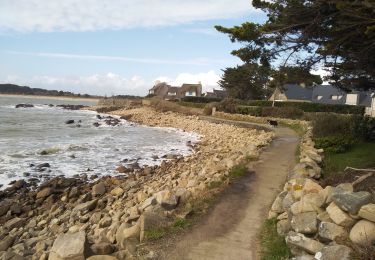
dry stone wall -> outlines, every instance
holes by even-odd
[[[314,259],[319,260],[346,260],[355,259],[354,249],[367,248],[375,242],[375,213],[374,194],[364,191],[354,192],[352,183],[343,183],[335,187],[328,186],[324,188],[318,183],[322,173],[323,150],[315,148],[312,136],[312,127],[308,128],[301,140],[299,162],[290,173],[283,190],[276,198],[269,212],[269,218],[277,218],[277,233],[285,237],[286,242],[294,256],[293,259],[306,260]]]

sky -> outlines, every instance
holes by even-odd
[[[232,43],[227,36],[214,30],[215,25],[231,26],[240,24],[246,21],[261,22],[265,21],[265,15],[252,7],[251,0],[86,0],[0,0],[0,83],[10,83],[39,88],[52,89],[99,95],[146,95],[156,81],[164,81],[177,86],[183,83],[202,83],[204,92],[219,88],[217,83],[225,68],[241,64],[240,60],[230,54],[231,50],[238,48],[238,44]]]

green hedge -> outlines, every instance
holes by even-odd
[[[244,106],[238,105],[240,106],[236,106],[236,113],[245,115],[258,116],[262,116],[262,107],[256,106]]]
[[[331,112],[341,114],[358,114],[363,115],[365,111],[365,107],[363,106],[339,105],[325,104],[306,102],[295,102],[289,101],[283,102],[275,102],[275,107],[292,107],[300,109],[305,112]],[[267,107],[272,106],[273,101],[257,100],[251,101],[239,101],[239,104],[249,106],[254,106]]]
[[[181,99],[182,101],[186,102],[201,103],[205,103],[218,102],[222,100],[222,98],[217,98],[201,97],[185,97]]]

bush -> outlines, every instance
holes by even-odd
[[[275,107],[292,107],[300,109],[305,112],[331,112],[341,114],[356,114],[363,115],[366,107],[361,106],[339,105],[325,104],[306,102],[296,102],[286,101],[282,102],[278,101],[279,102],[275,102]],[[273,102],[264,100],[252,100],[250,101],[240,101],[241,105],[252,106],[271,107]]]
[[[203,114],[206,115],[212,115],[212,108],[214,107],[218,107],[219,105],[218,103],[214,102],[215,103],[210,103],[206,104],[204,108],[203,109]]]
[[[181,99],[182,101],[186,102],[201,103],[205,103],[218,102],[224,99],[220,98],[216,98],[202,97],[201,97],[185,97]]]
[[[167,101],[157,97],[154,97],[150,99],[150,106],[154,108],[158,111],[163,112],[171,111],[189,115],[198,115],[202,114],[202,110],[200,109],[190,107],[186,107],[178,105],[178,103],[174,102]]]
[[[236,107],[236,113],[246,115],[257,116],[261,116],[262,114],[262,107],[252,106],[244,106],[240,105]]]
[[[352,124],[352,117],[350,116],[341,115],[327,113],[311,116],[311,120],[313,128],[313,133],[316,138],[322,137],[339,135],[344,136],[352,136],[352,130],[351,132]]]
[[[260,114],[264,117],[273,117],[282,118],[299,119],[303,116],[304,112],[300,109],[293,107],[263,107],[262,110],[262,114]]]
[[[345,136],[335,135],[337,136],[332,136],[317,138],[315,140],[315,146],[318,148],[323,148],[326,152],[333,153],[343,153],[349,150],[354,144],[355,143],[353,138],[349,136]]]
[[[180,101],[176,103],[179,105],[189,107],[197,108],[201,108],[201,109],[205,107],[206,104],[204,103],[196,103],[190,102]]]
[[[221,101],[218,106],[219,111],[230,113],[236,113],[236,109],[238,104],[236,100],[231,98],[228,98]]]
[[[372,118],[368,116],[363,117],[361,116],[353,116],[353,118],[352,123],[353,121],[352,132],[362,141],[375,141],[375,118]]]

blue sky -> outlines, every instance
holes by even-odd
[[[206,91],[216,87],[223,68],[233,66],[241,62],[230,54],[238,45],[231,43],[228,37],[215,31],[213,25],[233,26],[246,21],[264,22],[264,14],[254,10],[249,0],[207,0],[203,1],[195,0],[79,0],[0,0],[0,83],[12,83],[37,87],[103,95],[122,94],[145,95],[156,80],[167,81],[172,84],[193,83],[201,81]]]

